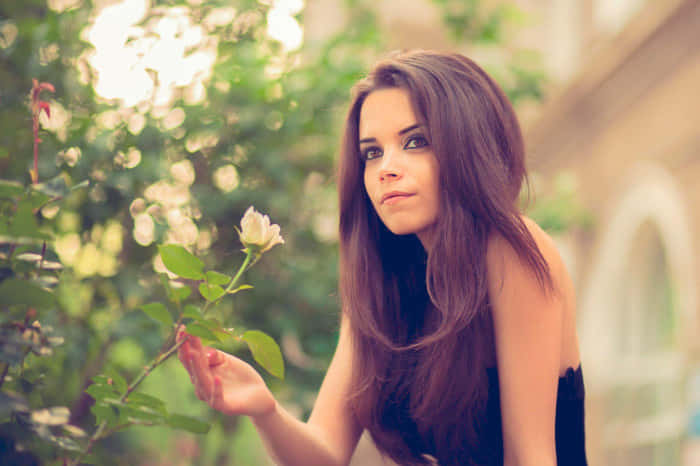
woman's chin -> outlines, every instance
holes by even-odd
[[[416,233],[416,229],[405,226],[395,226],[387,225],[387,229],[392,233],[396,235],[403,236],[412,234]]]
[[[427,231],[427,227],[423,225],[387,225],[387,229],[391,232],[396,235],[403,236],[407,235],[416,234]]]

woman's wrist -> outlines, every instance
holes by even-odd
[[[273,397],[269,409],[267,409],[258,414],[252,415],[249,416],[254,425],[264,428],[266,424],[278,414],[279,406],[277,401]]]

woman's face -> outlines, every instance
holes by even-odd
[[[439,167],[427,137],[427,128],[420,126],[412,107],[408,92],[399,88],[387,88],[371,92],[366,98],[361,109],[359,125],[359,142],[360,152],[365,160],[364,185],[376,212],[386,227],[395,234],[402,235],[415,233],[427,250],[431,231],[437,219],[439,208],[439,198],[438,181]]]

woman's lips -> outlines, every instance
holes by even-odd
[[[384,204],[390,205],[395,204],[403,200],[413,196],[413,194],[394,194],[396,195],[391,195],[385,198],[382,202]]]

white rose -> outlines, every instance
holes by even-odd
[[[241,229],[238,231],[241,242],[247,247],[251,246],[259,250],[259,253],[263,253],[270,249],[277,244],[284,244],[284,241],[280,234],[280,229],[279,225],[270,223],[269,217],[258,212],[251,206],[250,206],[245,213],[241,221]]]

